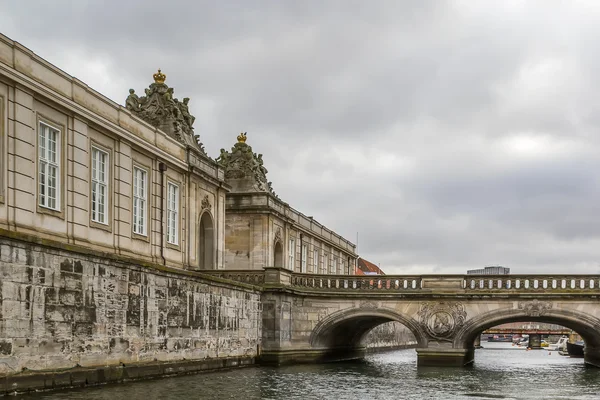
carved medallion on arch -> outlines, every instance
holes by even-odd
[[[421,304],[419,313],[420,323],[426,332],[434,339],[445,341],[451,341],[455,333],[464,325],[467,314],[462,303],[458,302],[430,302]]]
[[[374,302],[368,301],[364,301],[360,303],[359,308],[364,309],[376,309],[378,308],[378,304]]]
[[[281,228],[278,227],[275,233],[274,242],[275,243],[280,242],[282,241],[282,237]]]
[[[541,301],[534,299],[535,300],[524,302],[526,301],[519,301],[518,306],[519,309],[524,311],[528,316],[539,317],[545,314],[547,310],[552,309],[552,303],[547,301]]]
[[[206,210],[211,211],[212,207],[208,195],[205,195],[201,203],[201,207],[202,211]]]

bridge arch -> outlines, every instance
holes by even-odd
[[[318,323],[312,331],[309,341],[312,348],[320,349],[353,348],[359,347],[361,339],[372,329],[381,324],[388,322],[398,322],[407,327],[415,337],[419,346],[423,345],[427,343],[427,338],[425,334],[421,329],[417,321],[410,317],[396,312],[392,310],[373,308],[354,308],[340,311],[330,315]]]
[[[453,348],[464,349],[468,349],[473,347],[473,343],[475,339],[482,331],[498,325],[514,322],[537,322],[552,323],[564,326],[577,332],[584,340],[590,349],[600,349],[600,319],[578,311],[570,309],[554,309],[548,310],[541,315],[531,315],[522,310],[510,309],[492,311],[478,316],[467,321],[456,334],[453,343]]]

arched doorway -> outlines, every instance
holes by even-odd
[[[199,252],[198,256],[200,269],[207,270],[214,269],[214,258],[215,253],[214,244],[214,233],[213,220],[208,212],[204,212],[200,218],[199,231]]]
[[[274,266],[282,268],[283,266],[283,250],[282,245],[280,241],[275,242],[274,253]]]

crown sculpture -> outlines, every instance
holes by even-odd
[[[159,68],[158,72],[153,74],[154,83],[150,84],[149,88],[145,89],[145,96],[140,97],[136,94],[134,89],[129,89],[129,95],[126,100],[126,108],[136,116],[168,134],[170,136],[182,143],[190,146],[205,155],[206,153],[198,136],[194,134],[193,127],[195,117],[190,114],[188,104],[190,99],[186,97],[181,101],[173,97],[174,93],[174,89],[169,87],[165,84],[166,76]]]
[[[238,143],[244,143],[246,142],[247,134],[246,132],[239,133],[241,134],[237,136]]]
[[[164,83],[166,79],[166,75],[162,73],[161,74],[161,69],[159,68],[157,73],[153,74],[153,76],[155,83],[160,84],[164,84]]]

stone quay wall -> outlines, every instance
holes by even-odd
[[[259,351],[262,332],[261,321],[260,290],[249,285],[234,285],[193,272],[152,265],[139,265],[116,260],[113,255],[85,254],[70,250],[68,245],[48,246],[40,242],[35,243],[17,240],[4,232],[0,237],[0,376],[7,379],[27,373],[85,368],[101,368],[134,364],[207,360],[216,366],[215,359],[238,361],[222,363],[226,366],[252,364]]]
[[[362,343],[367,349],[367,351],[376,351],[390,349],[396,349],[416,347],[417,343],[416,339],[412,333],[405,326],[398,322],[389,322],[377,326],[367,333],[362,342]]]

